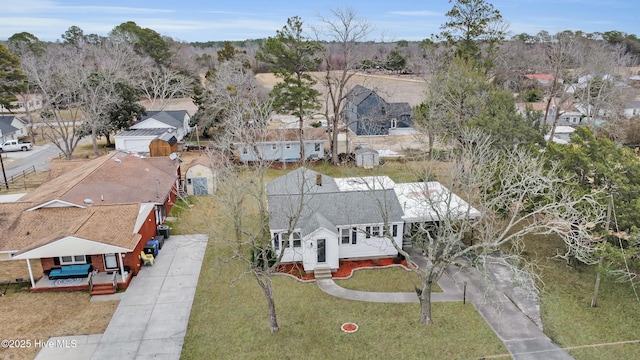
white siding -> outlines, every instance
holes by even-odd
[[[394,256],[398,254],[398,251],[390,239],[380,236],[375,236],[371,235],[368,239],[365,230],[366,226],[372,227],[377,226],[382,230],[382,224],[369,224],[365,225],[359,225],[357,235],[357,244],[339,244],[340,259],[353,258],[370,258]],[[399,248],[402,248],[403,225],[402,223],[394,223],[390,225],[390,233],[393,225],[397,225],[397,234],[394,238],[394,241]]]
[[[158,136],[142,137],[127,137],[125,136],[121,137],[115,136],[115,142],[116,150],[131,152],[142,153],[149,153],[149,146],[152,140],[154,140]]]

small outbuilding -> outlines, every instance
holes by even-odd
[[[216,192],[216,179],[215,172],[208,157],[203,157],[196,158],[190,162],[185,173],[185,181],[186,191],[188,195],[210,195]]]
[[[380,157],[378,151],[374,149],[366,148],[360,148],[355,150],[355,156],[356,166],[361,167],[368,169],[378,166]]]
[[[157,157],[168,156],[173,153],[178,152],[178,141],[172,132],[166,132],[161,135],[155,139],[150,142],[149,147],[149,152],[151,157]]]

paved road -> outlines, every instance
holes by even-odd
[[[61,151],[52,144],[47,144],[42,146],[35,146],[32,150],[24,152],[23,151],[2,153],[4,164],[5,162],[5,171],[8,178],[21,174],[25,171],[29,170],[35,167],[35,171],[45,171],[49,169],[51,159],[58,157]],[[4,179],[0,179],[0,183],[4,181]]]

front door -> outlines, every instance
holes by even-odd
[[[104,254],[104,261],[105,269],[116,269],[118,268],[118,264],[116,254]]]
[[[317,242],[317,262],[320,263],[325,263],[326,261],[326,239],[318,239]]]

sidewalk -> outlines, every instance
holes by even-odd
[[[508,283],[497,281],[487,284],[478,270],[471,267],[464,267],[450,266],[445,270],[448,277],[452,278],[458,286],[467,282],[467,297],[481,315],[505,345],[514,359],[519,360],[563,360],[574,359],[567,352],[552,342],[543,332],[515,303],[526,303],[526,299],[513,299],[506,295],[511,291]],[[496,276],[500,271],[499,267],[490,268],[492,280],[496,280]]]
[[[37,356],[35,360],[128,360],[154,358],[179,360],[189,319],[191,308],[208,239],[206,235],[170,236],[160,251],[154,265],[143,268],[124,293],[115,294],[121,300],[104,334],[59,337],[48,339],[55,344],[66,344],[71,346],[43,348]]]

